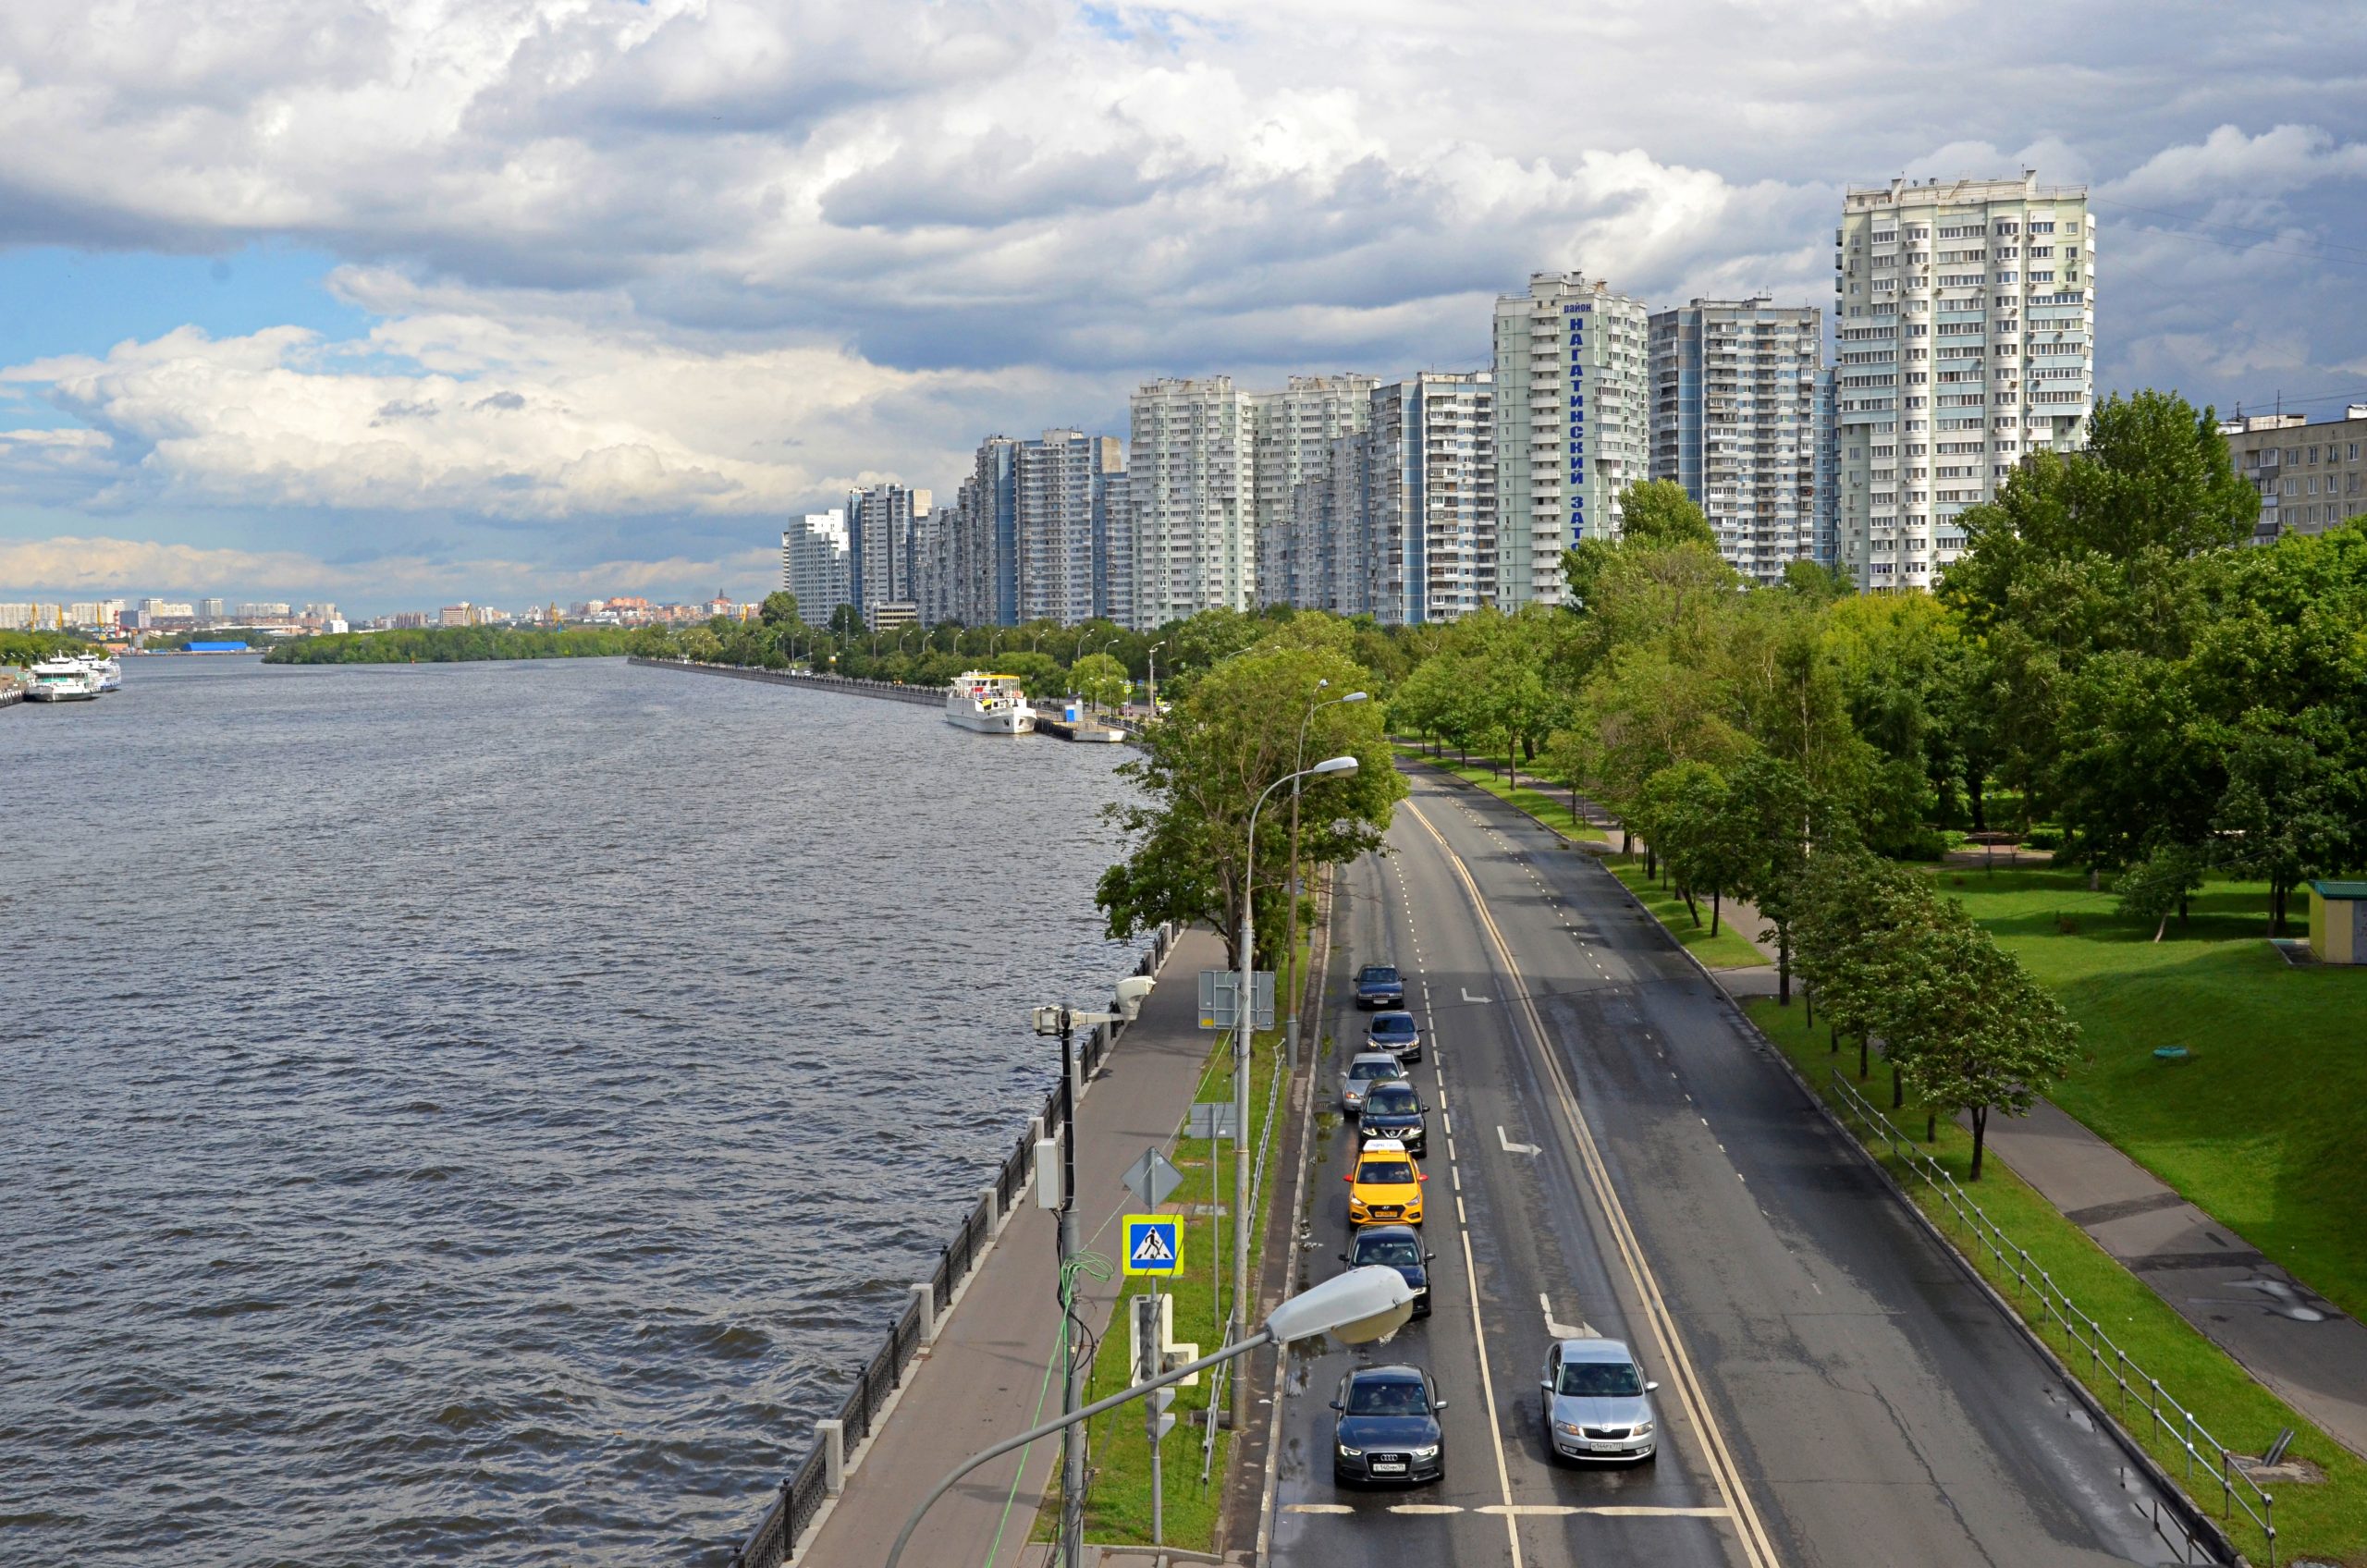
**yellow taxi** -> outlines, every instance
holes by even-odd
[[[1427,1181],[1401,1139],[1375,1139],[1364,1144],[1356,1158],[1355,1170],[1343,1179],[1351,1184],[1348,1217],[1353,1227],[1378,1224],[1422,1225],[1425,1215],[1420,1183]]]

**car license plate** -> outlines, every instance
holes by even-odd
[[[1619,1451],[1628,1446],[1625,1440],[1615,1439],[1595,1439],[1588,1442],[1588,1448],[1597,1451]]]
[[[1376,1474],[1392,1473],[1404,1473],[1407,1467],[1404,1463],[1375,1463],[1371,1467]]]

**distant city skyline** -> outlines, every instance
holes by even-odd
[[[2156,385],[2227,411],[2336,411],[2367,393],[2367,327],[2350,288],[2367,253],[2366,38],[2310,6],[2097,3],[2068,31],[2054,9],[1898,7],[1777,10],[1675,4],[1580,18],[1559,7],[1428,7],[1377,14],[1352,31],[1313,0],[1195,0],[1152,13],[1060,0],[952,11],[884,0],[852,28],[824,8],[583,10],[557,0],[448,12],[396,0],[375,26],[325,30],[309,9],[188,0],[172,23],[191,49],[166,73],[104,12],[0,23],[14,153],[0,190],[0,597],[188,594],[392,606],[583,598],[614,584],[675,600],[777,581],[779,531],[872,485],[955,494],[987,433],[1124,435],[1135,387],[1225,374],[1261,390],[1344,369],[1387,384],[1488,363],[1490,302],[1534,272],[1582,272],[1660,310],[1695,299],[1830,306],[1834,215],[1849,185],[2014,173],[2088,187],[2108,253],[2093,371],[2097,394]],[[1503,92],[1538,60],[1552,62],[1554,92]]]

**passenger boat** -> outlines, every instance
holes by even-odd
[[[96,690],[101,693],[120,690],[122,685],[122,668],[118,659],[112,655],[104,653],[77,655],[78,661],[97,680]]]
[[[31,682],[25,694],[28,700],[44,702],[93,700],[100,692],[100,678],[86,668],[78,657],[60,655],[40,661],[31,667]]]
[[[1028,704],[1017,677],[970,670],[960,675],[948,688],[945,715],[948,721],[966,729],[992,734],[1032,734],[1037,715]]]

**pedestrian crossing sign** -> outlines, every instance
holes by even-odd
[[[1124,1273],[1129,1276],[1176,1276],[1183,1273],[1182,1216],[1150,1214],[1124,1216]]]

